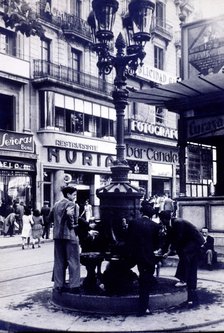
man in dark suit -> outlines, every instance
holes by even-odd
[[[179,261],[176,273],[176,277],[181,280],[186,282],[188,294],[188,297],[186,303],[189,307],[193,307],[198,305],[198,300],[196,291],[197,283],[197,270],[201,247],[204,243],[204,240],[201,234],[193,224],[186,220],[179,218],[171,218],[171,213],[164,211],[160,211],[159,216],[161,221],[167,229],[167,237],[169,246],[167,251],[164,255],[164,258],[168,256],[171,250],[176,250],[179,257]]]
[[[143,216],[138,219],[129,223],[127,238],[127,244],[128,242],[133,263],[137,264],[138,269],[139,273],[139,311],[138,316],[143,316],[152,312],[148,309],[149,293],[150,285],[152,284],[154,279],[153,276],[155,269],[156,260],[155,256],[154,251],[158,249],[160,244],[159,241],[160,229],[159,224],[156,223],[151,219],[154,214],[154,210],[148,201],[143,201],[141,211]]]
[[[209,270],[212,270],[213,268],[213,263],[215,263],[217,259],[217,255],[215,250],[214,249],[214,239],[212,236],[208,235],[208,229],[206,228],[202,228],[201,232],[205,242],[202,247],[202,260],[204,264],[204,261],[206,265]]]

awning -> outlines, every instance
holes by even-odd
[[[175,83],[170,84],[162,85],[152,88],[148,88],[137,91],[130,91],[129,96],[129,100],[141,103],[158,106],[166,108],[171,111],[177,112],[185,110],[189,110],[205,106],[211,104],[224,102],[224,75],[222,72],[215,74],[210,74],[205,76],[201,75]]]

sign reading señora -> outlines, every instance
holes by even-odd
[[[14,132],[2,131],[0,129],[0,149],[8,150],[13,151],[20,151],[32,153],[34,152],[34,142],[33,135],[25,133],[18,133]]]

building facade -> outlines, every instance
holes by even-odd
[[[44,28],[44,36],[27,36],[10,24],[6,27],[5,14],[11,11],[2,0],[0,6],[0,188],[1,200],[7,203],[18,199],[26,204],[40,208],[45,200],[49,200],[51,205],[60,198],[60,189],[67,179],[78,187],[78,202],[82,206],[88,197],[94,209],[94,216],[98,216],[99,200],[96,195],[96,190],[110,182],[110,167],[116,157],[116,113],[112,99],[114,73],[108,76],[99,77],[97,66],[97,56],[91,50],[92,37],[87,21],[91,8],[91,0],[42,0],[38,2],[31,0],[27,4],[37,16],[37,22]],[[139,102],[129,102],[125,118],[125,132],[126,156],[130,166],[130,181],[145,188],[147,195],[166,192],[173,196],[179,194],[178,174],[177,127],[177,115],[159,107],[149,106]],[[146,55],[143,68],[139,69],[136,76],[130,75],[128,79],[128,87],[137,89],[162,83],[175,82],[180,75],[181,56],[180,51],[179,2],[172,0],[157,0],[152,29],[151,40],[146,47]],[[125,15],[129,1],[119,1],[119,9],[116,20],[114,32],[115,38],[122,27],[121,17]],[[19,15],[26,15],[26,10],[11,0],[12,10]]]

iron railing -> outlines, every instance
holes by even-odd
[[[77,86],[92,90],[93,91],[102,92],[110,96],[113,89],[113,85],[100,78],[91,75],[80,71],[75,70],[69,67],[52,63],[44,60],[36,59],[34,61],[34,67],[33,78],[34,80],[39,79],[53,79],[58,81],[62,83],[66,83],[73,84]]]
[[[46,10],[44,5],[39,4],[39,6],[37,6],[37,10],[38,16],[39,18],[56,26],[62,30],[64,34],[70,33],[71,35],[71,32],[74,36],[79,37],[88,42],[92,42],[92,36],[90,27],[88,23],[84,20],[76,15],[58,11],[54,8],[52,8],[50,12]]]

